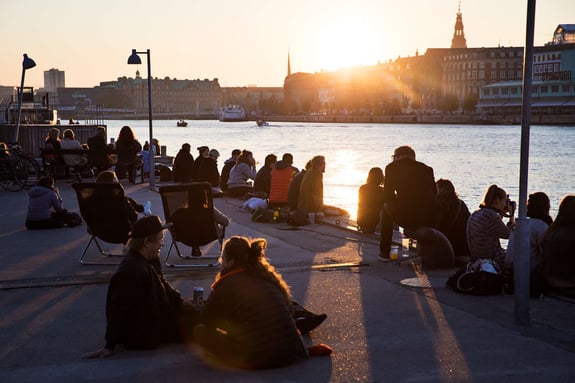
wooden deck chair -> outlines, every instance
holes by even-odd
[[[172,223],[170,230],[172,240],[165,261],[166,265],[172,267],[212,267],[219,266],[218,260],[225,235],[225,227],[217,224],[215,220],[211,185],[206,182],[192,182],[194,183],[163,186],[159,188],[166,220]],[[196,256],[182,254],[178,242],[190,248],[190,252],[199,251],[200,247],[211,243],[217,240],[220,246],[216,254]],[[179,258],[186,259],[185,263],[171,263],[169,259],[172,248],[175,248]]]
[[[102,241],[111,244],[125,244],[129,238],[132,224],[127,211],[124,190],[121,184],[115,183],[99,183],[92,182],[88,183],[73,183],[72,186],[76,193],[80,209],[81,215],[87,225],[87,230],[91,237],[79,260],[83,264],[107,265],[118,264],[118,261],[113,262],[108,259],[111,257],[120,257],[124,255],[121,252],[113,253],[109,251],[104,251],[100,243]],[[85,259],[88,250],[93,241],[99,250],[100,259]],[[101,257],[105,257],[104,261]]]

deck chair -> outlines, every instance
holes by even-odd
[[[211,185],[206,182],[191,182],[193,183],[163,186],[159,188],[165,216],[167,222],[171,222],[170,232],[172,239],[165,261],[166,265],[172,267],[212,267],[219,266],[218,260],[225,235],[225,227],[217,224],[214,216],[212,190]],[[217,255],[205,255],[198,257],[190,256],[183,254],[178,244],[182,244],[194,250],[218,240],[220,247]],[[178,257],[188,260],[184,263],[171,263],[169,258],[172,248],[176,250]],[[190,198],[190,206],[188,206],[188,198]]]
[[[109,257],[119,257],[124,256],[120,253],[113,253],[109,251],[104,251],[99,241],[111,244],[125,244],[129,238],[132,224],[129,218],[126,207],[126,202],[122,185],[117,183],[92,183],[73,183],[72,186],[76,193],[78,200],[81,215],[87,225],[87,230],[91,237],[79,260],[81,264],[111,265],[119,263],[116,261],[112,262]],[[100,259],[86,259],[85,257],[92,242],[95,243],[99,251]],[[101,257],[105,257],[104,261]]]

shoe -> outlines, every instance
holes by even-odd
[[[320,325],[327,318],[327,314],[323,314],[317,315],[313,314],[307,317],[302,317],[296,318],[295,322],[297,327],[301,334],[306,334]]]
[[[381,253],[379,253],[378,256],[378,260],[382,261],[383,262],[391,262],[391,260],[388,255],[386,256],[385,256]]]
[[[196,257],[201,257],[202,255],[201,251],[199,247],[194,247],[192,248],[191,257],[198,258]]]

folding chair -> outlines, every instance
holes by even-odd
[[[159,188],[166,220],[171,223],[170,232],[172,239],[165,261],[166,265],[172,267],[212,267],[219,266],[219,252],[215,255],[208,255],[197,257],[184,255],[180,249],[178,242],[193,249],[218,241],[221,249],[225,235],[225,227],[217,224],[214,216],[212,190],[211,185],[206,182],[192,182],[194,183],[163,186]],[[172,248],[175,248],[179,258],[186,259],[187,263],[171,263],[169,259]]]
[[[81,214],[87,226],[87,231],[91,237],[79,260],[81,264],[112,265],[119,264],[115,262],[108,261],[85,259],[89,247],[94,242],[98,248],[100,257],[123,257],[122,253],[113,253],[109,251],[104,251],[99,240],[111,244],[125,244],[129,238],[129,234],[132,225],[126,207],[126,202],[122,185],[117,183],[73,183],[72,186],[75,191],[77,196]]]

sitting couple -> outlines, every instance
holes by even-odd
[[[155,349],[160,343],[195,341],[206,351],[225,364],[236,367],[253,369],[277,367],[287,365],[307,356],[308,352],[302,342],[301,333],[309,332],[325,320],[326,314],[315,315],[292,301],[290,290],[285,282],[265,258],[266,241],[262,239],[250,240],[244,237],[231,237],[224,244],[221,256],[223,269],[216,275],[211,294],[203,307],[198,307],[190,300],[183,298],[163,276],[159,257],[166,227],[157,216],[148,216],[136,221],[127,244],[129,252],[110,281],[107,297],[106,310],[107,317],[106,344],[102,349],[84,354],[82,358],[109,357],[117,344],[127,349]],[[311,354],[331,353],[329,347],[323,345],[319,352],[317,346],[310,348]]]

